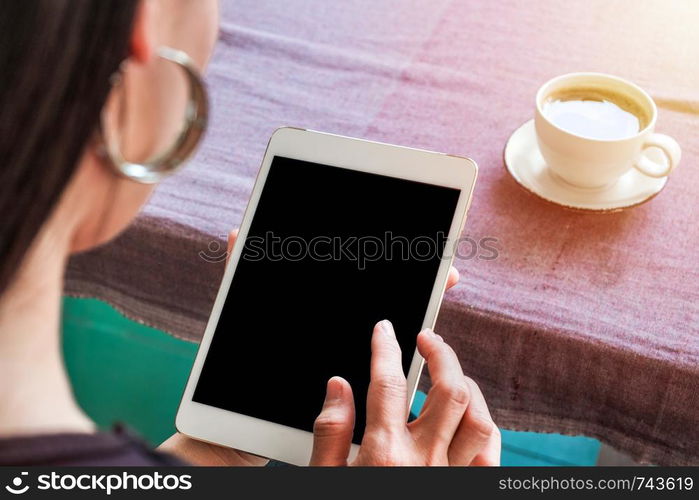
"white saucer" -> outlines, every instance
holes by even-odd
[[[658,179],[646,176],[634,168],[625,174],[613,185],[598,189],[579,188],[564,181],[548,169],[538,149],[534,124],[534,120],[530,120],[516,130],[508,140],[504,153],[504,160],[508,171],[520,185],[527,190],[548,201],[570,208],[591,211],[616,211],[637,205],[649,200],[662,190],[667,181],[667,177]],[[656,158],[653,149],[645,153],[654,160],[664,162],[664,156],[660,152]]]

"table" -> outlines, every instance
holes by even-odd
[[[499,425],[511,429],[583,434],[596,437],[643,462],[666,464],[699,464],[699,225],[696,221],[699,187],[699,33],[695,28],[699,5],[692,1],[517,1],[399,0],[306,1],[242,0],[223,2],[220,40],[208,76],[213,108],[210,132],[190,167],[163,183],[132,227],[111,244],[71,260],[65,293],[102,298],[130,317],[191,341],[200,339],[224,266],[210,261],[223,254],[225,232],[239,224],[268,138],[277,126],[292,125],[473,157],[480,164],[480,174],[465,234],[474,239],[496,238],[498,258],[461,260],[456,263],[462,274],[461,284],[446,294],[437,329],[457,349],[465,371],[480,383]],[[532,117],[534,92],[548,78],[571,71],[604,71],[626,77],[646,88],[659,104],[658,130],[674,136],[683,147],[683,161],[660,196],[630,211],[602,215],[571,212],[527,194],[506,174],[501,154],[510,132]],[[270,292],[269,309],[273,312],[275,296]]]

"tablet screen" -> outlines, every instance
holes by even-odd
[[[416,337],[423,323],[461,190],[456,189],[275,156],[273,160],[193,396],[193,401],[311,432],[324,399],[327,379],[338,374],[352,385],[356,408],[354,443],[360,443],[365,424],[366,396],[369,382],[370,340],[374,324],[385,318],[393,323],[403,354],[403,368],[407,375],[416,345]]]

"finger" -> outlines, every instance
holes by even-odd
[[[500,464],[501,442],[500,433],[491,416],[485,399],[476,382],[467,377],[467,382],[471,388],[471,401],[449,450],[449,463],[456,465],[467,465],[494,466]]]
[[[468,408],[459,425],[448,451],[449,463],[455,465],[470,465],[478,455],[485,451],[485,447],[495,435],[496,427],[489,413],[486,402],[478,386],[472,379],[464,377],[470,389],[471,396]]]
[[[368,390],[367,401],[367,422],[366,429],[367,433],[378,430],[385,431],[395,431],[405,427],[408,415],[406,381],[402,366],[401,350],[398,344],[392,324],[387,320],[383,320],[374,327],[371,343],[372,356],[371,361],[371,378]]]
[[[418,418],[410,424],[411,432],[422,447],[429,450],[439,456],[446,458],[449,447],[469,404],[471,397],[470,389],[463,374],[458,358],[454,352],[440,337],[430,330],[425,330],[418,335],[417,343],[420,354],[425,358],[433,385],[428,393],[423,410]]]
[[[483,449],[473,460],[470,465],[473,466],[500,466],[501,462],[501,450],[502,446],[501,441],[501,434],[497,426],[495,426],[491,436]]]
[[[239,229],[234,229],[229,232],[227,246],[226,261],[226,265],[227,265],[230,259],[234,245],[238,235]]]
[[[314,437],[312,454],[310,465],[317,466],[342,466],[347,465],[347,460],[350,450],[354,427],[355,411],[352,390],[348,382],[340,377],[333,377],[328,381],[325,400],[321,412],[315,421],[313,431]]]
[[[446,289],[449,289],[455,286],[458,282],[460,278],[460,275],[458,270],[453,266],[451,266],[449,270],[447,282],[446,287]]]

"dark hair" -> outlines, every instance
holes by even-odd
[[[77,166],[78,161],[98,126],[100,113],[110,90],[110,77],[128,55],[129,43],[138,0],[8,0],[0,4],[0,294],[6,289],[29,247],[56,204]]]

